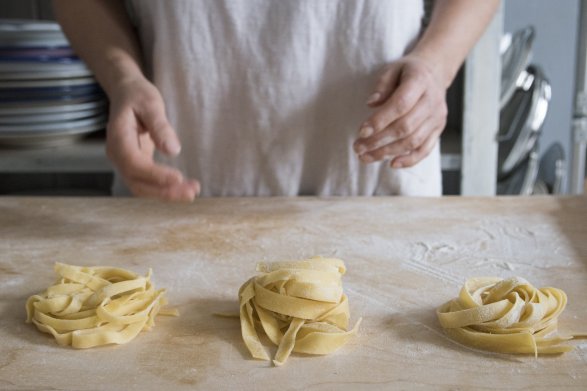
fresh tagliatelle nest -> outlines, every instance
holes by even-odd
[[[348,330],[349,308],[347,297],[343,292],[341,277],[346,271],[344,262],[338,259],[329,259],[316,257],[305,260],[257,264],[257,271],[262,273],[250,279],[239,289],[241,331],[244,342],[253,357],[265,360],[270,359],[258,336],[258,332],[262,329],[272,343],[278,346],[273,362],[277,366],[283,365],[292,352],[320,355],[331,353],[346,343],[349,338],[356,333],[361,320],[357,321],[352,330]]]
[[[502,353],[527,354],[556,354],[571,351],[573,347],[562,343],[573,338],[582,338],[586,335],[562,336],[556,335],[558,318],[567,304],[567,297],[564,291],[550,287],[537,289],[520,276],[506,279],[488,277],[472,278],[466,281],[458,297],[440,306],[436,312],[442,328],[451,338],[464,345],[484,350]]]
[[[167,304],[164,289],[155,290],[151,282],[152,270],[144,277],[124,269],[109,267],[85,267],[56,263],[54,269],[59,276],[57,282],[43,293],[29,297],[26,304],[27,322],[33,322],[40,331],[52,334],[60,345],[70,345],[75,348],[88,348],[109,344],[124,344],[135,338],[140,332],[152,328],[156,315],[177,315],[177,310],[161,308]]]

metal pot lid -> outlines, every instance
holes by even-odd
[[[523,29],[519,30],[514,34],[505,35],[502,39],[502,49],[501,58],[502,70],[501,81],[500,104],[500,108],[503,108],[511,98],[515,91],[523,80],[523,72],[527,67],[531,60],[532,50],[535,34],[534,27],[530,26]]]
[[[528,155],[535,145],[546,117],[551,96],[551,88],[541,69],[537,66],[530,66],[525,72],[525,80],[521,87],[517,89],[509,102],[500,112],[500,127],[498,135],[498,177],[501,179],[509,175]]]
[[[538,143],[536,143],[534,147],[526,159],[513,171],[509,177],[497,183],[497,195],[530,195],[534,194],[537,181],[539,163],[538,154]]]
[[[539,167],[538,177],[547,187],[552,194],[561,194],[565,191],[563,189],[566,176],[566,163],[565,152],[561,144],[557,142],[551,145],[542,156]]]

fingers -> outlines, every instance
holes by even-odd
[[[360,138],[354,142],[354,147],[355,151],[360,157],[397,140],[406,139],[412,134],[417,131],[430,116],[430,110],[428,106],[428,100],[422,97],[420,101],[410,112],[380,132],[374,134],[370,137],[366,138]]]
[[[381,146],[371,151],[360,156],[362,162],[367,163],[387,159],[406,154],[419,148],[427,139],[434,128],[435,124],[429,120],[426,123],[419,127],[407,137],[398,140],[394,140],[388,143],[381,143]]]
[[[134,195],[154,198],[158,198],[171,201],[192,201],[200,193],[200,186],[197,181],[185,179],[179,170],[157,163],[140,153],[133,152],[129,154],[127,159],[120,161],[118,167],[128,187]]]
[[[425,84],[420,82],[419,78],[413,77],[402,78],[401,83],[385,103],[381,104],[373,114],[361,127],[359,133],[360,137],[365,138],[369,137],[383,130],[395,121],[410,112],[421,98],[425,91]]]
[[[176,133],[168,121],[163,100],[158,89],[145,79],[139,78],[121,85],[112,95],[110,101],[110,118],[107,128],[106,152],[110,159],[117,168],[133,194],[140,196],[151,197],[177,201],[186,201],[193,200],[200,190],[200,186],[198,182],[186,179],[179,170],[162,164],[156,163],[153,159],[155,148],[166,154],[175,155],[180,152],[180,144]]]
[[[421,146],[415,149],[410,153],[406,155],[398,157],[392,160],[390,164],[391,168],[404,168],[413,166],[428,156],[433,149],[437,142],[443,130],[443,127],[437,127],[428,137]]]
[[[179,170],[161,164],[155,163],[153,159],[154,145],[150,134],[143,131],[133,118],[133,114],[122,113],[112,119],[108,125],[107,138],[107,155],[120,172],[126,184],[134,195],[156,198],[174,201],[191,201],[199,194],[200,186],[196,181],[185,179]]]
[[[135,180],[147,182],[159,187],[171,186],[179,184],[183,181],[183,176],[179,170],[150,161],[147,160],[142,156],[138,154],[133,154],[120,163],[119,169],[124,177]]]
[[[132,126],[132,121],[127,121],[123,118],[115,119],[108,125],[107,140],[107,155],[125,178],[130,178],[147,182],[162,186],[174,184],[182,181],[182,174],[177,170],[170,167],[155,164],[152,157],[154,149],[153,143],[149,135],[134,129],[136,125]]]
[[[157,97],[148,98],[145,103],[137,108],[137,114],[145,130],[149,132],[158,150],[168,155],[174,156],[180,153],[181,147],[176,133],[172,126],[168,122],[163,101],[161,98]]]
[[[169,201],[182,202],[192,202],[199,193],[200,189],[200,184],[196,181],[190,180],[177,184],[163,187],[150,183],[137,180],[132,180],[127,182],[127,183],[133,195],[143,197],[161,199]]]
[[[392,159],[392,166],[398,168],[414,165],[429,154],[445,126],[447,113],[446,100],[446,88],[434,76],[429,66],[419,58],[408,55],[390,65],[380,79],[374,95],[367,102],[377,110],[359,128],[359,137],[354,143],[353,148],[363,162],[368,163],[385,159]]]
[[[379,79],[373,94],[367,99],[367,105],[374,107],[379,105],[387,100],[391,95],[393,91],[398,84],[401,73],[401,67],[394,64],[390,64],[383,73]]]
[[[383,131],[375,134],[367,139],[358,139],[354,144],[354,148],[362,162],[367,163],[387,159],[393,159],[392,167],[397,168],[412,166],[428,155],[434,144],[442,132],[446,123],[447,110],[444,101],[432,110],[430,106],[434,101],[424,95],[411,112],[399,119]]]

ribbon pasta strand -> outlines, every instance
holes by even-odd
[[[262,274],[250,279],[242,285],[239,291],[241,331],[243,339],[252,356],[259,359],[270,360],[258,336],[258,329],[262,329],[272,343],[278,346],[273,362],[277,367],[283,365],[292,352],[321,355],[331,353],[343,345],[357,332],[361,318],[352,329],[348,331],[349,309],[347,297],[343,292],[341,277],[347,271],[342,260],[316,257],[305,260],[269,263],[259,263],[256,270]]]
[[[70,345],[75,348],[89,348],[109,344],[123,344],[132,340],[143,330],[149,330],[154,324],[155,317],[159,314],[164,315],[178,315],[178,311],[161,308],[167,304],[164,289],[155,290],[151,282],[151,269],[145,278],[125,269],[109,267],[85,267],[56,263],[54,269],[60,278],[42,294],[30,296],[26,302],[27,323],[33,323],[41,331],[53,335],[59,345]]]
[[[446,334],[461,344],[484,350],[502,353],[525,354],[557,354],[571,351],[573,346],[561,344],[569,339],[584,337],[586,335],[562,336],[551,336],[557,329],[558,317],[566,307],[567,297],[564,291],[550,287],[536,289],[526,280],[520,277],[504,279],[489,277],[480,277],[467,280],[461,290],[458,297],[444,304],[437,309],[437,317]]]

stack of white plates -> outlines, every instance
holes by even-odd
[[[16,146],[50,146],[70,143],[91,132],[104,129],[107,117],[107,108],[105,96],[85,64],[74,54],[58,24],[54,22],[22,20],[0,20],[0,144]]]

